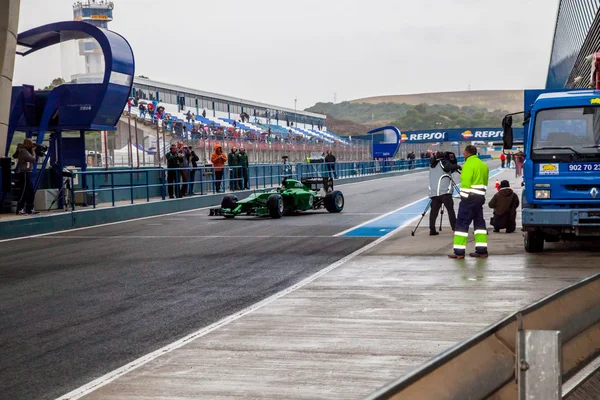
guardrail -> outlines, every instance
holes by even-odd
[[[109,202],[114,207],[118,201],[129,201],[132,205],[136,199],[143,199],[147,202],[156,197],[165,199],[193,194],[203,195],[220,193],[227,190],[234,191],[270,188],[279,185],[284,177],[292,177],[299,180],[306,177],[327,176],[335,179],[356,177],[423,168],[429,166],[429,159],[420,159],[416,160],[395,160],[322,163],[272,164],[250,165],[247,169],[226,166],[221,170],[208,166],[172,169],[162,168],[143,168],[133,169],[72,171],[69,187],[70,198],[68,204],[73,211],[79,194],[85,196],[84,201],[78,201],[94,208],[100,203]]]
[[[553,294],[510,316],[428,362],[415,371],[391,383],[366,399],[370,400],[393,399],[427,400],[444,399],[533,399],[553,400],[560,397],[560,385],[574,376],[600,355],[600,273]],[[550,337],[557,341],[556,354],[552,354],[552,340],[538,343],[537,347],[526,345],[534,333],[541,331],[556,331]],[[545,356],[553,359],[555,363],[548,361],[536,364],[527,358],[544,346]],[[540,395],[542,388],[558,380],[558,388],[550,391],[553,395]],[[552,374],[542,369],[552,367],[558,372]],[[537,379],[542,371],[544,379]]]

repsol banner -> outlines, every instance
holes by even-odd
[[[500,128],[462,128],[460,129],[421,130],[417,131],[406,131],[401,133],[401,143],[420,143],[443,142],[485,141],[483,142],[497,141],[501,141],[503,136],[503,130]],[[522,140],[523,136],[523,128],[513,128],[514,141]]]

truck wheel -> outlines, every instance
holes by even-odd
[[[324,202],[325,207],[329,213],[338,213],[342,211],[344,207],[344,197],[341,191],[332,191],[334,192],[327,193]]]
[[[230,194],[225,196],[224,197],[221,204],[221,208],[233,210],[237,207],[237,200],[238,200],[236,196]]]
[[[526,232],[524,238],[524,244],[526,252],[531,253],[538,253],[543,252],[544,248],[544,238],[542,234],[538,232]]]
[[[284,212],[284,204],[281,195],[273,194],[268,197],[266,205],[270,217],[276,219],[282,217]]]

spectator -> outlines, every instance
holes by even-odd
[[[512,168],[512,155],[513,154],[509,153],[508,152],[506,161],[507,163],[507,168]]]
[[[500,189],[488,204],[490,208],[494,210],[493,216],[490,222],[494,228],[494,232],[498,232],[502,229],[506,229],[506,233],[513,233],[516,229],[516,218],[517,210],[520,204],[518,196],[512,190],[508,181],[504,179],[500,184]]]
[[[328,173],[328,177],[337,179],[337,175],[335,166],[336,158],[329,149],[328,151],[327,149],[327,154],[325,157],[325,162],[327,166]]]
[[[518,177],[522,176],[522,169],[525,158],[525,153],[521,150],[519,150],[515,156],[515,158],[516,177]]]
[[[21,215],[30,214],[40,214],[33,209],[35,194],[31,180],[33,166],[37,159],[35,154],[35,146],[31,139],[25,137],[23,144],[19,144],[13,158],[17,158],[17,173],[22,186],[21,194],[17,206],[17,214]]]
[[[222,192],[221,185],[225,163],[227,162],[227,156],[223,153],[221,144],[216,144],[214,147],[214,151],[211,157],[211,162],[212,162],[215,174],[215,187],[217,192]]]
[[[191,123],[192,117],[191,111],[189,109],[186,115],[186,119],[187,123]]]
[[[204,109],[202,113],[202,117],[205,118],[206,118],[206,110]]]
[[[198,166],[197,162],[199,161],[199,157],[197,155],[194,150],[191,150],[190,155],[190,161],[192,169],[191,168],[190,177],[189,192],[189,196],[193,196],[195,194],[194,191],[194,186],[196,170],[197,170]]]
[[[145,119],[146,115],[146,108],[144,104],[140,102],[138,107],[139,111],[139,114],[142,119]]]
[[[228,164],[230,168],[230,190],[239,190],[241,187],[239,180],[239,174],[240,176],[238,165],[239,167],[239,156],[237,152],[237,148],[234,146],[228,156]]]
[[[502,152],[500,156],[501,164],[501,168],[505,168],[506,159],[506,155],[503,153]]]
[[[178,151],[181,157],[181,168],[185,168],[180,170],[181,186],[181,197],[187,196],[188,191],[189,175],[189,169],[191,165],[190,162],[191,155],[190,150],[187,145],[182,144],[182,148]]]
[[[241,183],[242,183],[244,189],[250,189],[249,180],[249,164],[248,155],[245,151],[245,147],[241,147],[240,150],[238,157],[239,159],[239,164],[241,168],[241,175],[242,179]]]
[[[132,102],[132,98],[129,98],[127,104],[128,110],[128,114],[131,114]]]
[[[149,116],[150,116],[153,123],[155,120],[155,107],[153,103],[148,103],[147,107]]]
[[[175,193],[179,198],[179,188],[176,184],[178,171],[177,172],[177,168],[180,168],[181,162],[181,158],[176,145],[172,144],[170,148],[170,152],[166,154],[167,162],[167,166],[168,170],[167,173],[168,191],[170,199],[174,199],[174,186],[175,188]]]

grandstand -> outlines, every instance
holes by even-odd
[[[310,112],[300,111],[198,90],[136,77],[133,86],[131,96],[144,104],[155,101],[157,107],[164,107],[165,112],[160,119],[169,114],[169,120],[180,123],[186,126],[188,133],[194,129],[221,130],[228,132],[234,130],[259,136],[270,135],[275,138],[293,140],[303,139],[311,142],[324,143],[336,143],[349,144],[345,140],[326,130],[326,116]],[[148,113],[141,115],[139,108],[135,103],[131,108],[131,115],[150,121],[151,117]],[[187,117],[188,112],[193,113],[195,121],[189,123]],[[242,115],[247,116],[242,123]]]

